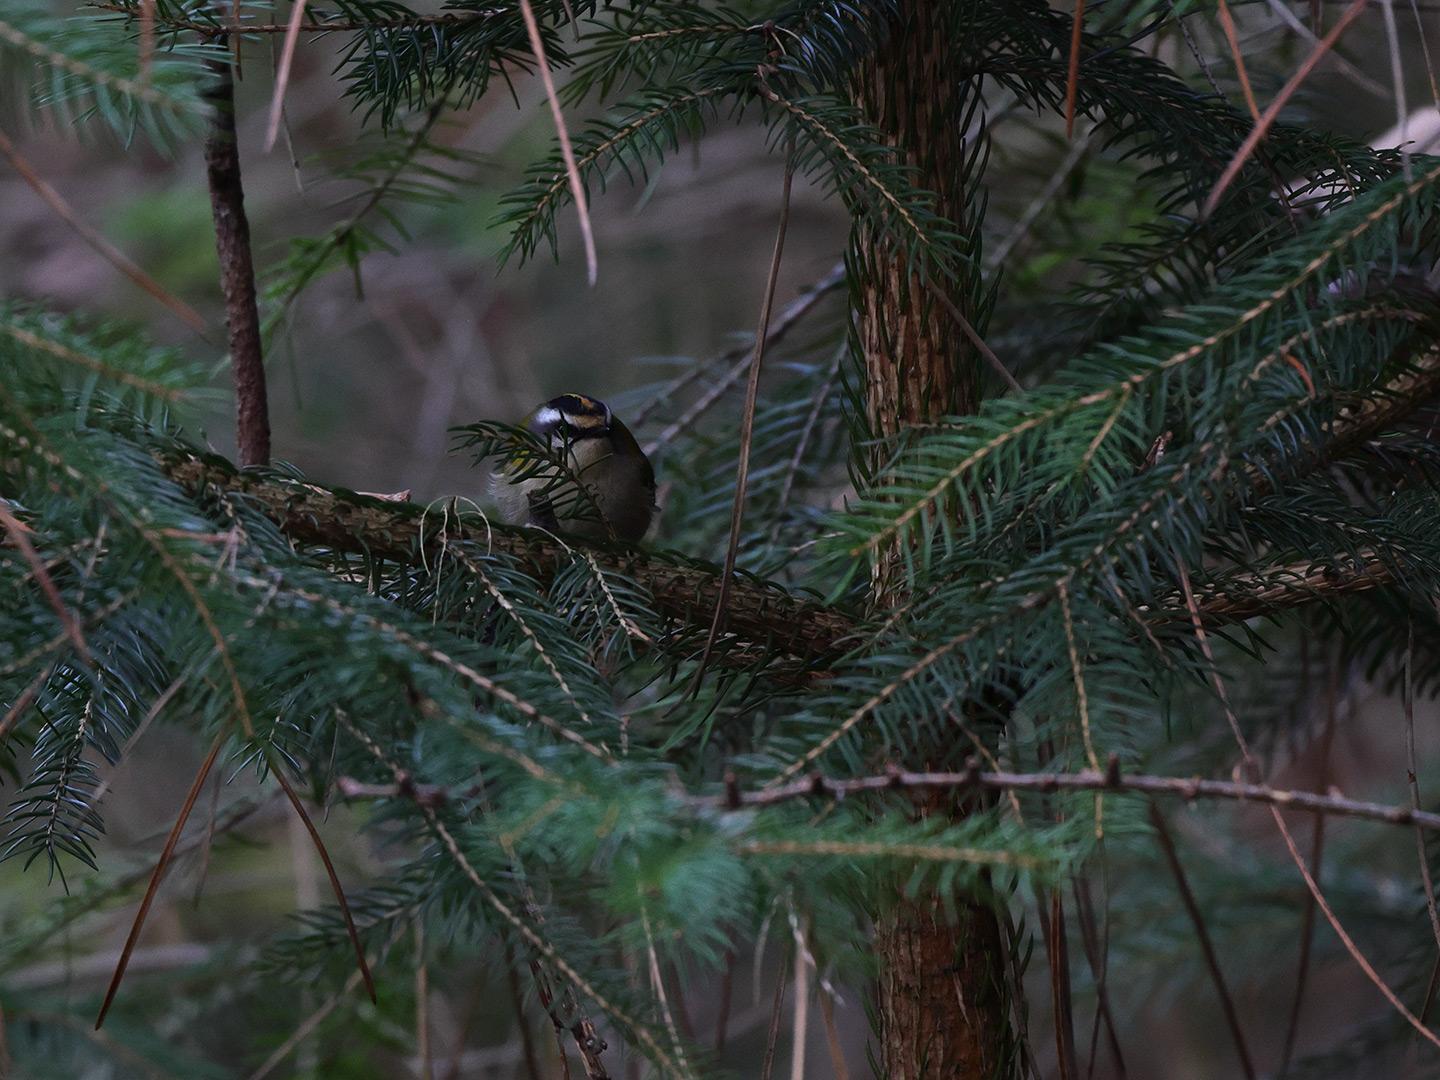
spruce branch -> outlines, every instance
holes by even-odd
[[[563,544],[543,531],[508,527],[482,519],[458,520],[451,514],[445,538],[426,526],[424,508],[406,503],[393,503],[293,480],[240,471],[222,459],[171,449],[156,451],[164,470],[182,487],[196,494],[211,490],[241,495],[298,543],[410,561],[441,556],[447,544],[464,543],[514,559],[532,575],[546,581],[578,551],[592,553],[601,565],[628,575],[650,590],[660,614],[686,626],[706,625],[713,614],[719,586],[718,570],[703,564],[688,565],[631,549],[583,544],[571,539]],[[750,579],[737,579],[732,589],[727,624],[730,634],[798,657],[823,658],[833,655],[856,626],[844,612]]]
[[[819,773],[785,785],[746,791],[740,788],[737,776],[727,774],[725,795],[679,795],[680,803],[698,811],[759,809],[806,799],[843,800],[861,795],[903,791],[948,791],[987,790],[1049,794],[1064,792],[1110,792],[1179,798],[1191,803],[1198,799],[1257,803],[1278,808],[1440,832],[1440,815],[1405,805],[1391,805],[1310,791],[1279,789],[1264,784],[1174,776],[1123,773],[1114,754],[1104,770],[1086,769],[1071,773],[1057,772],[1020,773],[980,769],[978,761],[962,772],[920,772],[895,769],[882,773],[855,777],[830,777]],[[346,800],[407,799],[427,809],[468,802],[481,793],[481,786],[460,787],[416,783],[404,775],[393,783],[372,783],[341,775],[336,788]]]
[[[344,490],[237,470],[224,459],[167,449],[157,452],[169,477],[195,495],[214,490],[242,496],[299,544],[410,561],[441,556],[449,545],[467,544],[514,559],[537,579],[548,580],[578,551],[597,566],[625,574],[649,590],[660,614],[687,627],[706,627],[714,612],[720,586],[719,568],[700,563],[685,565],[659,553],[559,540],[541,531],[508,527],[484,520],[450,520],[445,538],[426,528],[423,509],[413,504],[387,502]],[[1314,560],[1295,562],[1261,572],[1236,574],[1201,590],[1197,600],[1207,623],[1225,625],[1260,616],[1275,616],[1307,602],[1328,601],[1393,584],[1391,566],[1371,554],[1351,565],[1337,566]],[[845,610],[789,594],[758,579],[736,578],[728,601],[727,630],[738,639],[822,665],[838,656],[866,627]],[[1183,621],[1187,615],[1178,605],[1138,612],[1148,625]],[[1379,409],[1365,409],[1360,416],[1378,427]],[[1440,355],[1432,379],[1440,385]],[[1399,409],[1392,401],[1386,413],[1394,416]]]

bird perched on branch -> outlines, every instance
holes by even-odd
[[[537,407],[524,425],[548,450],[548,454],[517,451],[492,476],[492,493],[506,522],[535,526],[585,537],[639,541],[647,532],[655,511],[656,483],[651,463],[628,428],[601,401],[581,394],[563,394]]]

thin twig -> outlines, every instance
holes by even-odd
[[[1086,1071],[1087,1080],[1093,1078],[1098,1052],[1099,1027],[1104,1026],[1118,1080],[1126,1080],[1127,1072],[1109,999],[1108,986],[1108,957],[1109,935],[1108,908],[1108,883],[1106,887],[1106,916],[1103,932],[1097,930],[1088,879],[1078,875],[1072,882],[1082,942],[1095,985],[1097,1003],[1093,1022]],[[1101,859],[1103,869],[1104,859],[1102,850]]]
[[[1059,889],[1048,891],[1048,902],[1039,903],[1042,931],[1046,949],[1052,1005],[1052,1016],[1055,1032],[1057,1067],[1060,1080],[1079,1080],[1074,1041],[1071,983],[1063,903]]]
[[[1250,1080],[1254,1080],[1255,1072],[1232,998],[1229,993],[1202,914],[1189,885],[1171,835],[1157,804],[1153,800],[1149,802],[1149,814],[1151,822],[1173,876],[1183,904],[1191,921],[1207,967],[1218,996],[1245,1075]]]
[[[817,990],[822,1018],[825,1028],[828,1052],[830,1057],[833,1080],[849,1080],[849,1071],[840,1041],[834,1015],[834,996],[824,984],[823,978]]]
[[[1404,1004],[1367,959],[1334,912],[1300,853],[1289,828],[1279,808],[1272,803],[1269,809],[1288,852],[1320,910],[1349,954],[1372,984],[1409,1025],[1439,1049],[1440,1038],[1426,1027]],[[1229,700],[1228,692],[1216,662],[1183,562],[1179,565],[1181,585],[1184,591],[1196,637],[1211,674],[1212,680],[1246,768],[1252,777],[1260,775],[1259,767],[1251,752]]]
[[[1086,153],[1095,131],[1093,125],[1071,141],[1065,155],[1047,180],[1044,186],[1027,207],[1006,235],[985,260],[987,270],[993,270],[1002,266],[1018,244],[1025,237],[1044,211],[1054,205],[1055,196]]]
[[[596,284],[598,272],[596,249],[585,188],[581,178],[557,93],[545,54],[543,41],[530,0],[518,0],[533,54],[542,80],[559,141],[573,199],[576,205],[585,251],[588,283],[592,286]]]
[[[1080,49],[1082,41],[1085,0],[1075,0],[1068,65],[1065,104],[1066,140],[1072,137],[1074,119],[1078,94],[1078,80],[1080,61]]]
[[[529,1080],[542,1080],[543,1076],[529,1023],[525,1014],[523,996],[517,962],[513,954],[513,948],[507,944],[506,949],[507,979],[521,1039],[523,1056]],[[458,1057],[461,1048],[457,1046],[455,1062],[450,1071],[452,1077],[458,1077]]]
[[[778,1044],[785,989],[788,981],[788,953],[782,952],[780,969],[777,975],[777,982],[773,1001],[761,1074],[761,1080],[772,1080],[775,1057]]]
[[[207,324],[203,317],[190,306],[167,290],[78,215],[58,191],[41,177],[4,133],[0,131],[0,151],[19,175],[51,209],[64,222],[107,262],[137,286],[160,302],[200,336],[206,337]]]
[[[748,369],[755,346],[754,338],[707,362],[697,365],[674,381],[637,413],[636,424],[640,423],[673,395],[721,363],[730,362],[732,366],[713,387],[642,448],[651,457],[682,432],[690,429],[698,418],[706,412],[738,382]],[[818,306],[819,301],[841,286],[846,279],[844,262],[835,265],[822,279],[783,309],[775,319],[765,345],[767,351],[777,345],[795,325]]]
[[[1086,769],[1075,773],[1021,773],[972,771],[956,772],[910,772],[898,770],[877,775],[838,779],[817,775],[785,785],[749,791],[735,789],[723,796],[688,796],[685,801],[699,807],[762,807],[803,798],[820,797],[843,798],[864,792],[883,792],[893,790],[941,789],[962,790],[972,788],[1053,793],[1059,791],[1114,791],[1178,797],[1186,799],[1207,798],[1263,803],[1294,810],[1349,817],[1397,825],[1413,825],[1440,832],[1440,814],[1415,810],[1408,805],[1391,806],[1305,791],[1277,789],[1255,783],[1122,773],[1114,757],[1104,773]]]
[[[714,1052],[717,1058],[721,1055],[725,1047],[731,1007],[737,956],[733,946],[726,951],[724,969],[720,989],[714,1044]]]
[[[28,538],[30,530],[15,517],[4,500],[0,500],[0,526],[9,537],[12,544],[30,566],[35,580],[59,620],[64,632],[83,661],[88,664],[92,658],[82,631],[80,622],[65,604],[63,597],[42,560]]]
[[[1262,117],[1249,78],[1235,24],[1225,0],[1218,0],[1218,14],[1226,38],[1229,45],[1244,99],[1253,119],[1258,123]]]
[[[1383,0],[1381,11],[1385,30],[1392,77],[1393,95],[1396,112],[1403,174],[1407,182],[1412,179],[1411,154],[1408,144],[1408,109],[1405,88],[1405,81],[1398,34],[1392,0]]]
[[[285,94],[290,77],[295,50],[304,16],[307,0],[294,0],[289,23],[276,73],[276,79],[270,109],[264,148],[267,153],[272,150],[281,124]]]
[[[1298,1026],[1310,974],[1316,909],[1314,898],[1307,892],[1301,922],[1300,945],[1294,990],[1282,1053],[1281,1064],[1276,1074],[1282,1080],[1287,1075],[1298,1036]],[[1327,664],[1327,703],[1325,729],[1322,738],[1321,771],[1316,790],[1322,792],[1329,789],[1330,759],[1337,716],[1337,691],[1333,664]],[[1320,874],[1324,851],[1326,817],[1322,814],[1315,817],[1312,836],[1310,865],[1314,874]]]
[[[278,765],[272,762],[271,771],[305,827],[323,863],[345,924],[367,992],[373,1003],[377,999],[375,986],[344,891],[327,849],[316,828],[289,780]]]
[[[197,772],[153,870],[145,893],[121,952],[94,1026],[97,1030],[101,1027],[117,993],[149,911],[174,854],[176,847],[197,797],[222,748],[225,736],[223,732],[216,736],[208,753]]]
[[[416,1014],[415,1018],[417,1053],[420,1063],[420,1080],[435,1080],[431,1052],[429,1012],[429,984],[423,922],[418,919],[414,926],[416,955],[415,980]]]
[[[265,1080],[295,1049],[302,1044],[335,1009],[358,988],[362,980],[361,969],[356,968],[349,976],[339,992],[332,995],[302,1021],[284,1042],[272,1052],[258,1068],[248,1076],[247,1080]]]
[[[788,507],[794,484],[809,446],[811,437],[838,378],[843,360],[848,351],[848,344],[842,343],[836,350],[830,369],[824,382],[813,398],[811,408],[797,440],[795,448],[787,465],[774,512],[774,520],[768,543],[775,546],[783,527],[785,511]]]
[[[805,1065],[808,1019],[809,991],[809,975],[812,959],[805,941],[804,931],[792,911],[790,918],[796,948],[794,1006],[792,1018],[792,1050],[790,1080],[805,1080]]]
[[[794,168],[794,150],[792,145],[787,148],[783,178],[780,215],[752,354],[739,436],[739,456],[727,546],[713,616],[703,651],[695,673],[693,687],[698,690],[724,624],[741,534],[760,377],[778,277],[788,225]]]
[[[1440,111],[1440,87],[1437,82],[1424,24],[1421,17],[1417,0],[1410,0],[1410,5],[1416,24],[1416,36],[1420,43],[1433,104],[1436,109]]]
[[[1010,390],[1015,393],[1023,393],[1023,388],[980,335],[954,302],[937,282],[930,283],[931,291],[959,326],[966,337]]]
[[[1353,0],[1350,6],[1281,89],[1274,100],[1261,116],[1228,165],[1206,199],[1202,209],[1202,217],[1210,217],[1220,199],[1259,145],[1278,116],[1295,92],[1348,27],[1364,10],[1367,0]]]

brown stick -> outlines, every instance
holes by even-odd
[[[1233,1001],[1229,993],[1201,912],[1191,890],[1164,818],[1152,800],[1149,805],[1149,816],[1167,862],[1172,872],[1184,906],[1191,920],[1208,969],[1220,1000],[1245,1076],[1250,1080],[1254,1080],[1255,1073]]]
[[[35,579],[47,601],[57,616],[66,635],[71,641],[82,660],[89,664],[91,658],[90,651],[82,632],[80,621],[66,605],[62,595],[28,537],[29,530],[10,511],[4,500],[0,500],[0,527],[10,538],[10,542],[30,565]]]
[[[743,792],[735,785],[723,796],[681,796],[682,803],[698,808],[739,809],[765,807],[805,798],[846,798],[853,795],[906,790],[954,790],[981,789],[1053,793],[1059,791],[1110,791],[1183,798],[1189,801],[1199,798],[1260,803],[1286,809],[1440,831],[1440,814],[1418,810],[1406,805],[1393,806],[1307,791],[1274,789],[1261,784],[1167,776],[1122,774],[1113,758],[1107,771],[1082,770],[1075,773],[1012,773],[977,769],[960,772],[912,772],[896,770],[877,775],[838,779],[817,775],[786,785]],[[419,784],[373,784],[342,776],[336,783],[343,797],[357,799],[404,797],[430,807],[473,798],[478,789]]]
[[[208,65],[214,80],[206,95],[214,111],[211,128],[204,145],[207,173],[226,310],[226,320],[237,411],[236,435],[241,465],[266,465],[271,458],[267,394],[249,229],[245,209],[235,123],[233,73],[228,63],[212,62]]]
[[[794,165],[793,141],[787,148],[778,226],[749,367],[745,402],[739,436],[739,457],[726,551],[711,623],[694,679],[694,687],[698,689],[725,621],[741,534],[759,382],[789,219]]]
[[[104,259],[139,287],[168,308],[198,335],[205,336],[206,322],[202,316],[182,300],[172,294],[79,216],[59,192],[40,176],[4,133],[0,131],[0,151],[19,175],[52,210],[63,221]]]
[[[1282,88],[1270,105],[1265,111],[1226,167],[1220,178],[1206,199],[1201,212],[1201,217],[1209,217],[1236,176],[1256,150],[1283,108],[1320,61],[1332,48],[1346,29],[1363,11],[1367,0],[1355,0]]]
[[[344,920],[349,938],[355,953],[359,972],[371,1001],[376,1002],[377,998],[373,977],[367,962],[350,909],[346,896],[326,847],[310,817],[290,782],[277,764],[272,761],[269,767],[307,831],[322,861]]]
[[[225,738],[223,733],[217,736],[195,777],[173,825],[151,875],[148,886],[123,947],[94,1026],[97,1030],[101,1027],[117,993],[151,906],[170,864],[186,822],[202,787],[220,753]]]

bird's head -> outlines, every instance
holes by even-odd
[[[535,434],[547,439],[558,436],[568,442],[604,437],[610,434],[612,419],[611,411],[604,402],[581,394],[562,394],[541,405],[532,416],[529,427]]]

